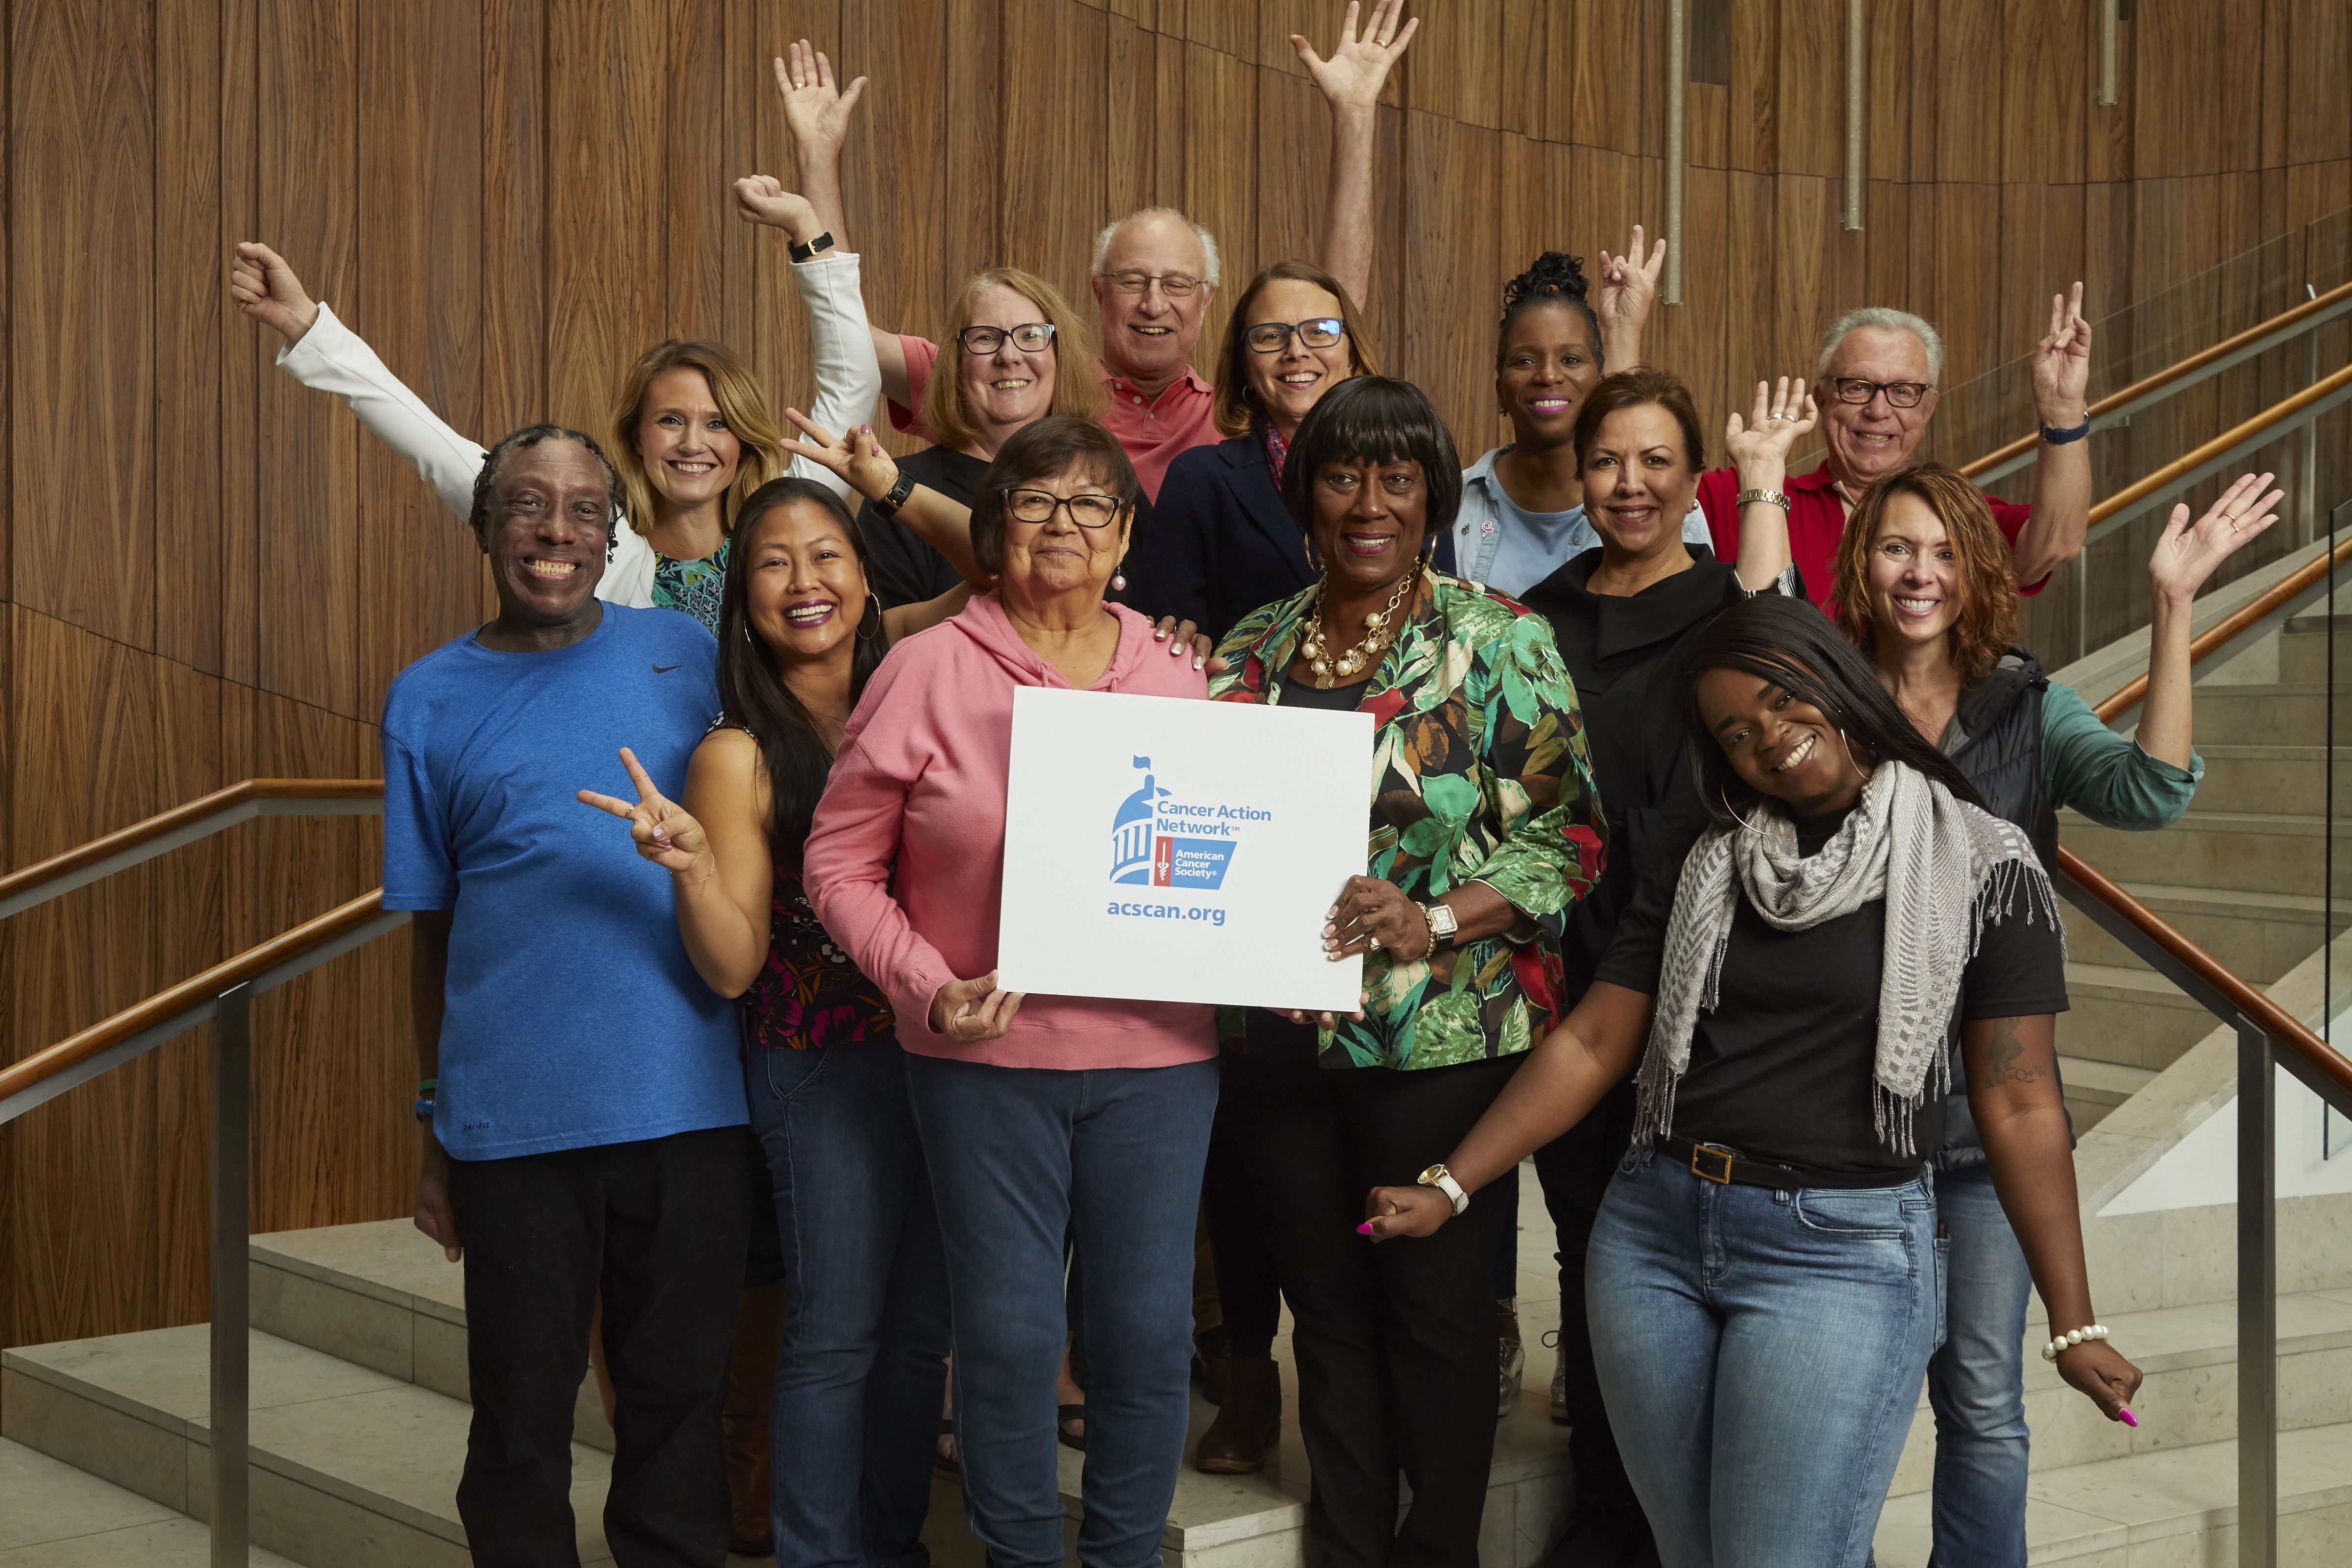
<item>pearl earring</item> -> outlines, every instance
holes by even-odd
[[[1127,580],[1121,573],[1115,573],[1110,581],[1110,587],[1116,592],[1124,591],[1128,585]]]

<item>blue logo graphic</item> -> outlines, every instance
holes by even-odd
[[[1148,885],[1151,884],[1153,803],[1171,792],[1157,786],[1149,757],[1135,757],[1132,765],[1148,771],[1141,787],[1121,802],[1112,827],[1113,868],[1110,879],[1116,884]]]
[[[1212,890],[1220,889],[1236,848],[1235,837],[1242,823],[1270,820],[1270,813],[1252,808],[1192,805],[1171,801],[1171,791],[1159,785],[1149,757],[1137,756],[1132,765],[1147,773],[1141,786],[1120,803],[1110,831],[1113,865],[1109,879],[1116,884]]]

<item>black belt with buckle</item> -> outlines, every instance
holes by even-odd
[[[1668,1136],[1656,1141],[1659,1152],[1700,1178],[1721,1184],[1741,1184],[1778,1189],[1870,1189],[1900,1185],[1917,1178],[1926,1171],[1924,1164],[1898,1173],[1838,1174],[1807,1171],[1792,1166],[1750,1159],[1722,1144],[1702,1143]]]

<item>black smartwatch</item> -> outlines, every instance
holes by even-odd
[[[917,482],[911,474],[902,468],[898,470],[896,481],[886,496],[870,502],[884,517],[893,517],[909,498]]]
[[[834,243],[832,235],[827,230],[805,245],[795,242],[789,245],[790,260],[795,264],[807,262],[817,252],[830,247]]]
[[[2081,440],[2091,432],[2091,422],[2087,416],[2081,424],[2074,427],[2062,429],[2043,426],[2039,433],[2042,443],[2055,446],[2068,444]]]

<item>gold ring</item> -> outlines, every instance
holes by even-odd
[[[1382,950],[1382,944],[1377,935],[1368,935],[1368,952],[1378,952]]]

